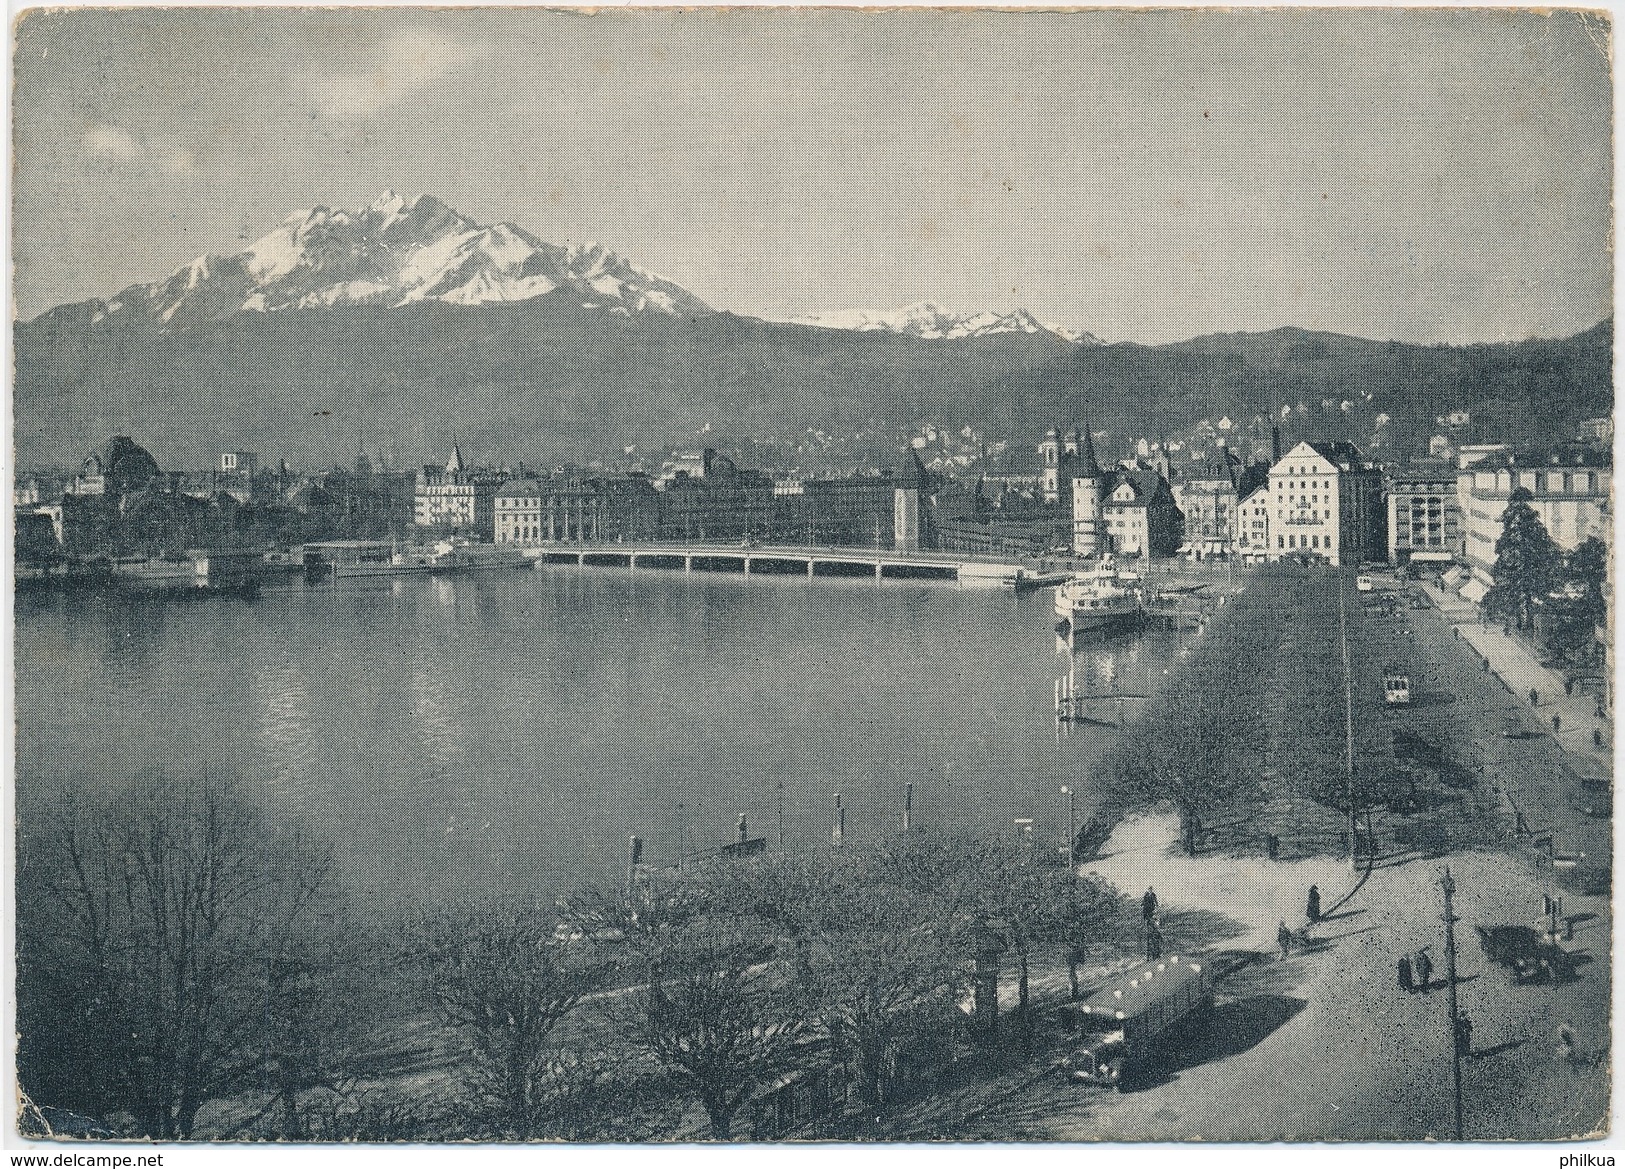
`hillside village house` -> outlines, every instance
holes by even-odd
[[[1302,441],[1285,453],[1270,470],[1269,489],[1270,507],[1269,530],[1275,541],[1267,556],[1272,561],[1305,557],[1322,560],[1335,567],[1382,558],[1386,552],[1382,529],[1382,475],[1352,443]]]

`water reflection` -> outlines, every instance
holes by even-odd
[[[312,724],[309,695],[302,674],[289,659],[285,659],[249,672],[250,701],[256,717],[259,734],[260,778],[268,784],[285,790],[300,785],[311,775],[316,763],[316,733]]]
[[[198,758],[246,777],[265,776],[264,796],[335,839],[344,873],[361,888],[389,891],[406,883],[430,896],[492,888],[548,896],[568,885],[615,880],[629,833],[644,837],[651,864],[731,839],[738,814],[777,845],[781,783],[787,849],[828,848],[833,793],[842,792],[848,842],[897,831],[906,783],[915,783],[914,823],[952,829],[1010,831],[1013,818],[1032,818],[1045,843],[1063,843],[1058,785],[1078,778],[1117,732],[1080,723],[1071,737],[1058,736],[1050,689],[1061,674],[1080,690],[1151,693],[1148,675],[1167,661],[1167,635],[1081,641],[1057,671],[1049,598],[908,582],[555,567],[447,581],[421,578],[267,590],[256,604],[17,605],[16,654],[19,784],[38,795],[85,784],[149,755],[160,765]]]

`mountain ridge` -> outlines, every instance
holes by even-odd
[[[87,315],[94,326],[127,312],[131,318],[170,332],[240,313],[326,308],[342,304],[385,304],[395,308],[427,299],[467,305],[520,301],[565,289],[587,305],[618,313],[709,313],[714,311],[694,294],[593,242],[567,247],[548,243],[509,222],[481,225],[428,194],[408,200],[388,190],[365,208],[350,211],[319,205],[296,211],[242,251],[231,255],[204,253],[151,283],[132,285],[109,297],[56,306],[37,317]]]

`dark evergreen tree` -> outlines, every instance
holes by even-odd
[[[1548,595],[1560,579],[1562,562],[1560,553],[1531,504],[1533,493],[1520,486],[1511,493],[1508,506],[1501,518],[1502,532],[1496,543],[1495,583],[1483,599],[1486,612],[1497,619],[1512,619],[1520,629],[1532,624],[1534,608],[1538,600]]]

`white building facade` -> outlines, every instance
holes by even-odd
[[[1463,556],[1474,579],[1462,593],[1475,601],[1494,583],[1495,546],[1502,532],[1501,521],[1514,490],[1522,488],[1531,492],[1530,504],[1558,547],[1569,552],[1593,535],[1607,543],[1611,536],[1612,455],[1605,449],[1582,447],[1537,453],[1497,452],[1457,471],[1458,496],[1462,506]]]
[[[1269,533],[1274,542],[1267,555],[1267,560],[1306,558],[1322,560],[1334,567],[1358,565],[1362,560],[1380,560],[1387,554],[1383,537],[1382,476],[1352,443],[1302,441],[1285,453],[1270,470],[1269,487],[1270,504]]]

